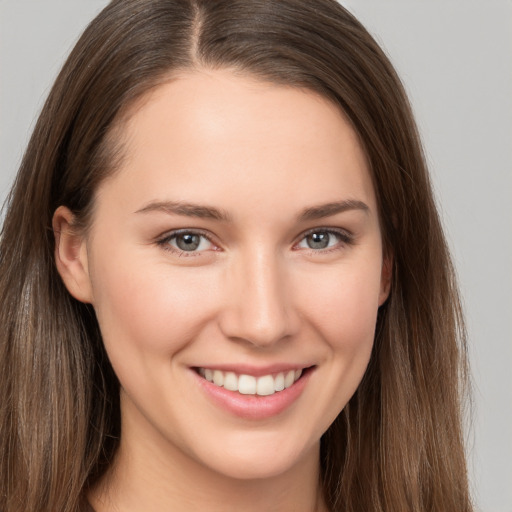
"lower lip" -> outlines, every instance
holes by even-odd
[[[314,368],[309,368],[303,372],[302,376],[291,386],[281,391],[268,396],[250,395],[246,395],[220,387],[208,381],[201,376],[193,369],[192,371],[204,391],[211,400],[218,406],[232,414],[244,419],[255,420],[261,420],[270,418],[278,415],[287,409],[299,398],[305,387]]]

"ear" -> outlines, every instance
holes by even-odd
[[[73,226],[74,216],[70,210],[66,207],[61,206],[54,213],[52,224],[55,241],[55,258],[57,269],[67,289],[72,296],[78,300],[85,303],[93,303],[92,289],[89,274],[88,260],[86,240],[84,234],[79,234]]]
[[[392,255],[389,251],[385,251],[383,259],[381,274],[381,285],[379,297],[379,306],[382,306],[387,299],[389,295],[391,287],[392,278],[393,270],[393,264],[394,260]]]

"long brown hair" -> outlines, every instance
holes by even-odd
[[[52,90],[37,123],[8,201],[0,245],[0,509],[5,512],[79,511],[85,491],[103,475],[117,449],[120,434],[119,385],[104,351],[93,308],[70,297],[55,269],[51,219],[56,207],[66,205],[86,229],[94,203],[94,192],[105,177],[117,169],[123,150],[116,146],[116,129],[122,125],[123,115],[134,101],[178,70],[198,68],[232,68],[270,82],[313,90],[343,109],[359,135],[367,155],[378,200],[386,248],[394,257],[393,281],[390,297],[379,311],[374,348],[367,372],[355,395],[322,438],[321,459],[325,498],[332,511],[356,512],[445,511],[469,512],[472,508],[468,494],[461,417],[466,378],[465,337],[454,273],[433,198],[419,138],[404,90],[389,60],[361,24],[334,0],[114,0],[90,24],[69,57]]]

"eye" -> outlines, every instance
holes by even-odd
[[[215,248],[214,244],[203,234],[199,232],[183,230],[169,234],[162,239],[158,241],[159,245],[163,246],[164,249],[174,251],[180,253],[197,253]]]
[[[305,235],[297,246],[298,248],[318,250],[323,250],[333,248],[343,243],[347,244],[350,243],[351,239],[349,235],[341,231],[322,229],[316,229],[305,234]]]

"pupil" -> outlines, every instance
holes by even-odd
[[[313,233],[307,236],[307,242],[309,247],[315,249],[322,249],[327,247],[329,243],[329,233],[321,232],[317,233]]]
[[[185,234],[177,237],[176,243],[179,248],[184,251],[191,251],[196,250],[200,243],[200,236],[195,234]]]

